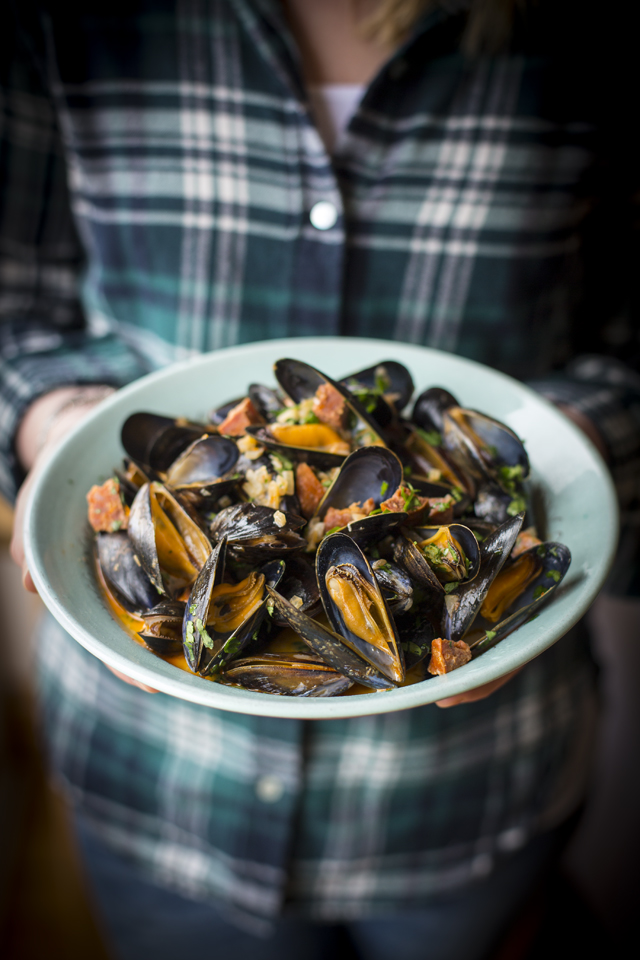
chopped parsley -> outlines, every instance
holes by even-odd
[[[205,626],[200,618],[196,618],[195,622],[195,626],[205,647],[212,650],[214,645],[213,641],[207,632]]]
[[[548,588],[542,585],[538,585],[533,592],[533,598],[536,600],[542,597],[546,593]]]
[[[442,446],[442,437],[440,433],[434,430],[428,431],[416,426],[416,431],[423,440],[431,446],[436,447]]]
[[[517,496],[511,500],[507,508],[507,514],[512,517],[516,516],[520,513],[526,511],[526,502],[524,496]]]
[[[335,526],[329,530],[325,535],[325,536],[329,536],[343,529],[341,526]]]
[[[494,639],[496,635],[496,631],[487,630],[485,635],[485,639],[490,641]]]
[[[454,590],[460,585],[460,581],[452,581],[444,584],[444,588],[445,594],[449,594]]]
[[[385,495],[389,487],[388,481],[384,481],[381,485],[380,492],[380,498],[382,499]]]
[[[546,573],[547,578],[551,578],[553,580],[557,583],[561,580],[561,573],[556,570],[550,570]]]

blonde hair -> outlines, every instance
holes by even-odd
[[[489,55],[501,52],[508,45],[517,12],[523,8],[525,0],[472,0],[461,44],[463,51],[472,56],[484,54]],[[361,18],[361,29],[367,37],[383,46],[396,47],[410,34],[411,30],[420,17],[439,5],[438,0],[379,0],[374,11]]]

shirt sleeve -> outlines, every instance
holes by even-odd
[[[79,285],[84,263],[83,250],[76,231],[70,207],[65,161],[55,110],[46,86],[43,50],[36,17],[31,24],[17,23],[9,11],[0,42],[0,492],[12,500],[25,475],[15,455],[14,437],[24,412],[36,398],[57,387],[71,384],[102,383],[120,386],[147,372],[143,359],[111,332],[93,332],[85,319],[79,295]]]

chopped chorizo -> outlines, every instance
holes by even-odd
[[[352,521],[369,515],[375,507],[375,503],[371,497],[361,505],[359,502],[354,502],[348,507],[341,510],[331,507],[327,510],[324,521],[324,527],[325,533],[336,527],[345,527]]]
[[[324,487],[312,469],[307,463],[299,463],[296,468],[296,492],[298,496],[303,516],[308,520],[312,517],[325,492]]]
[[[313,412],[319,420],[337,430],[345,428],[348,411],[345,400],[339,392],[329,384],[325,383],[319,386],[316,392],[313,403]]]
[[[515,558],[526,551],[536,546],[540,545],[542,541],[535,535],[535,527],[530,527],[519,533],[511,553],[511,557]]]
[[[420,496],[417,492],[405,484],[401,484],[395,492],[393,496],[381,503],[381,510],[393,512],[408,512],[408,522],[411,524],[419,523],[421,520],[429,502],[428,498]]]
[[[230,410],[223,422],[219,425],[218,429],[220,434],[233,437],[242,436],[245,432],[247,426],[266,423],[254,406],[250,398],[247,397]]]
[[[94,485],[87,494],[89,523],[95,531],[104,532],[114,532],[127,528],[129,509],[123,504],[120,493],[120,486],[118,480],[110,477],[102,486]]]
[[[438,638],[433,640],[431,647],[431,657],[428,668],[428,672],[434,675],[442,675],[452,671],[465,664],[471,660],[471,649],[465,641],[454,641]]]

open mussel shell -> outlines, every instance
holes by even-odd
[[[284,358],[274,363],[274,372],[278,382],[287,395],[297,403],[314,396],[321,385],[327,384],[334,388],[344,399],[355,421],[349,428],[356,446],[367,446],[373,444],[384,445],[384,439],[380,431],[380,426],[344,384],[336,381],[310,365],[296,359]]]
[[[471,626],[481,607],[492,583],[511,553],[524,519],[524,514],[520,514],[499,527],[483,541],[480,548],[481,559],[479,572],[473,580],[463,583],[445,598],[445,606],[443,618],[443,637],[453,641],[459,641]]]
[[[374,689],[388,689],[393,684],[371,665],[346,646],[343,637],[320,624],[295,607],[275,590],[268,590],[273,601],[275,614],[300,636],[316,655],[341,674],[353,681]]]
[[[284,399],[280,393],[272,388],[259,383],[253,383],[249,386],[248,395],[252,402],[254,407],[267,423],[275,420],[276,416],[285,406]]]
[[[499,622],[495,624],[487,621],[486,617],[481,618],[486,627],[482,636],[470,644],[474,658],[494,646],[536,613],[541,605],[547,602],[562,581],[570,566],[571,556],[569,549],[565,545],[554,542],[544,542],[519,555],[510,565],[515,579],[519,562],[523,564],[523,572],[519,577],[527,584],[519,592],[515,582],[511,589],[513,597],[508,599],[501,612]],[[535,567],[533,576],[526,576],[526,561],[529,556]],[[510,571],[506,566],[494,581],[496,586],[499,577],[508,578]],[[492,600],[490,592],[486,600]],[[505,590],[509,590],[509,585],[505,584]]]
[[[147,475],[156,474],[167,469],[185,449],[205,432],[205,427],[146,412],[139,412],[128,417],[121,430],[121,442],[127,454]]]
[[[97,559],[104,578],[120,605],[130,613],[138,614],[157,604],[160,599],[160,594],[142,567],[134,545],[125,531],[111,533],[99,533],[96,539]]]
[[[476,477],[480,478],[487,477],[500,483],[500,469],[506,467],[519,469],[521,480],[527,479],[530,471],[529,460],[523,443],[516,433],[504,424],[477,411],[459,407],[451,407],[443,413],[443,445],[455,459]]]
[[[304,462],[321,470],[328,470],[342,464],[347,454],[333,453],[321,447],[303,446],[295,446],[284,443],[280,440],[276,439],[270,431],[268,426],[247,426],[246,433],[262,446],[273,453],[280,454],[295,463]],[[323,424],[318,424],[318,428],[322,428]]]
[[[261,570],[251,572],[248,577],[236,584],[225,582],[227,542],[223,537],[215,546],[192,588],[185,610],[182,631],[184,653],[189,667],[204,676],[217,671],[227,662],[237,656],[247,644],[259,627],[266,613],[266,584],[277,586],[284,572],[284,561],[269,562]]]
[[[448,408],[459,405],[457,399],[446,389],[439,387],[431,387],[426,390],[416,399],[411,416],[412,422],[427,432],[436,432],[442,434],[443,428],[443,414]]]
[[[264,653],[253,657],[249,657],[236,661],[227,668],[221,676],[222,680],[250,690],[284,696],[309,697],[326,697],[335,696],[344,692],[352,686],[352,681],[339,673],[321,660],[302,654],[283,655],[270,653]]]
[[[475,483],[472,476],[455,462],[447,451],[432,442],[440,437],[432,436],[413,428],[404,442],[404,451],[410,458],[413,471],[412,476],[416,475],[416,479],[423,479],[444,483],[451,487],[465,492],[472,497],[475,495]]]
[[[423,526],[412,529],[411,536],[439,580],[443,583],[472,580],[477,574],[480,567],[480,549],[477,539],[471,530],[462,524],[453,523],[442,526]]]
[[[240,503],[228,507],[219,512],[210,526],[211,538],[216,541],[223,537],[228,540],[230,554],[233,559],[250,563],[261,563],[271,558],[284,557],[306,549],[306,540],[296,532],[305,525],[305,520],[294,514],[275,510],[269,507],[250,503]]]
[[[386,560],[382,566],[382,561],[373,561],[372,570],[389,608],[395,617],[410,610],[413,605],[413,582],[406,570],[391,561]]]
[[[152,651],[162,656],[171,656],[179,653],[182,648],[182,626],[185,608],[185,603],[181,601],[168,601],[164,600],[141,615],[145,625],[139,636]]]
[[[393,546],[395,560],[420,587],[424,595],[425,609],[441,610],[444,602],[444,587],[412,538],[414,535],[413,531],[405,530],[395,540]]]
[[[316,557],[316,570],[320,592],[325,612],[335,632],[343,638],[346,644],[393,683],[402,683],[405,675],[403,657],[394,622],[366,557],[352,538],[344,534],[337,533],[324,539],[319,546]]]
[[[374,366],[361,370],[342,378],[339,382],[358,398],[374,421],[383,428],[389,425],[407,405],[414,391],[414,384],[409,370],[402,364],[396,361],[384,361]]]
[[[142,566],[159,593],[175,596],[182,590],[193,583],[211,551],[211,544],[203,532],[168,490],[157,481],[142,486],[132,504],[129,519],[128,533]]]
[[[203,435],[188,446],[164,473],[164,480],[174,491],[181,493],[195,493],[199,500],[209,498],[217,499],[236,487],[240,479],[240,476],[229,476],[235,468],[239,458],[239,450],[234,441],[226,437],[215,435]]]
[[[324,519],[329,509],[343,510],[355,502],[363,503],[372,499],[376,510],[384,500],[391,498],[403,481],[403,467],[398,457],[391,451],[383,447],[372,446],[359,449],[350,454],[343,464],[333,483],[329,488],[321,501],[311,522]],[[387,512],[353,521],[344,529],[360,546],[381,540],[407,520],[406,513]]]

